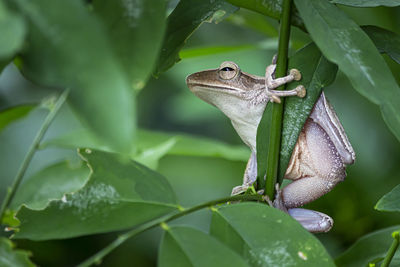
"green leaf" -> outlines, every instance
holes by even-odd
[[[244,257],[250,266],[334,266],[333,262],[328,253],[323,246],[315,236],[308,232],[296,221],[287,214],[263,204],[257,203],[240,203],[232,205],[226,205],[217,209],[213,209],[213,213],[210,231],[212,235],[218,239],[223,243]]]
[[[176,211],[177,207],[175,195],[166,179],[159,174],[133,161],[123,158],[118,154],[114,154],[87,149],[80,152],[82,157],[87,163],[91,171],[91,175],[86,185],[79,191],[66,195],[60,200],[51,201],[49,205],[43,210],[32,210],[25,206],[21,207],[16,216],[21,222],[19,230],[15,233],[14,238],[24,238],[35,240],[59,239],[120,230],[136,226],[163,215]]]
[[[201,231],[192,228],[180,226],[175,226],[167,229],[163,237],[160,248],[159,257],[159,267],[188,266],[248,266],[242,257],[226,246],[214,238]]]
[[[243,161],[247,161],[249,157],[249,149],[242,145],[236,146],[206,138],[193,136],[186,134],[169,133],[146,130],[138,130],[137,154],[132,155],[132,157],[142,157],[142,155],[154,151],[155,148],[160,148],[167,145],[168,150],[166,151],[162,149],[158,151],[164,153],[162,154],[192,156],[215,157],[219,157],[230,160]],[[84,147],[106,151],[111,151],[111,149],[91,135],[87,130],[80,130],[52,139],[48,140],[43,143],[41,148],[52,146],[71,148]]]
[[[9,124],[15,121],[24,117],[30,113],[35,106],[36,105],[22,105],[18,106],[15,106],[4,110],[0,112],[0,131],[6,127]]]
[[[134,96],[125,73],[113,54],[108,38],[103,29],[102,25],[81,1],[43,0],[33,1],[15,0],[14,3],[30,24],[30,30],[28,36],[28,46],[22,55],[22,70],[25,75],[37,83],[48,86],[55,86],[63,88],[71,88],[69,100],[81,119],[92,129],[95,134],[104,139],[107,143],[118,151],[127,152],[131,151],[134,134],[135,121],[134,112]]]
[[[297,143],[298,137],[304,125],[321,93],[322,89],[332,83],[335,79],[337,71],[337,66],[324,58],[314,43],[312,43],[300,50],[293,56],[289,60],[289,69],[295,68],[301,71],[302,77],[301,81],[289,83],[287,90],[290,90],[301,84],[306,88],[307,92],[306,97],[302,98],[296,97],[289,97],[285,99],[284,115],[282,130],[282,141],[280,154],[279,173],[279,178],[281,183],[288,166],[295,144]]]
[[[358,240],[347,250],[335,259],[335,263],[339,266],[354,267],[364,266],[368,266],[368,263],[379,259],[385,257],[386,253],[390,246],[393,240],[391,234],[392,232],[400,229],[400,226],[395,226],[383,229],[373,232],[362,237]],[[399,251],[397,251],[392,261],[397,261],[400,259],[400,255]]]
[[[208,20],[209,22],[214,21],[218,22],[223,17],[237,10],[235,7],[227,3],[223,0],[181,0],[174,10],[168,17],[167,22],[167,28],[166,33],[155,73],[156,75],[167,70],[180,60],[179,56],[179,52],[185,44],[190,35],[201,25],[201,23]]]
[[[281,16],[282,8],[282,0],[248,0],[244,1],[240,0],[225,0],[228,2],[239,7],[245,8],[273,18],[279,20],[280,20]],[[293,11],[291,18],[291,24],[292,24],[304,30],[304,24],[302,20],[297,11]]]
[[[400,65],[400,35],[388,30],[375,26],[362,26],[362,30],[367,33],[369,37],[374,43],[377,48],[381,53],[385,53]]]
[[[4,237],[0,237],[0,266],[5,267],[30,267],[37,266],[31,262],[29,258],[32,254],[28,251],[20,250],[14,248],[14,244],[8,239]]]
[[[390,192],[386,194],[379,200],[375,206],[375,210],[376,209],[380,211],[395,211],[399,212],[400,210],[400,185],[395,186]]]
[[[67,193],[71,193],[76,191],[83,187],[89,176],[89,168],[83,164],[75,164],[75,166],[68,162],[60,162],[49,166],[38,172],[32,176],[20,186],[9,208],[16,209],[23,204],[31,209],[44,209],[48,204],[52,200],[58,199],[59,200]]]
[[[348,6],[361,7],[369,7],[386,6],[391,7],[400,5],[400,2],[397,0],[330,0],[331,3],[340,4]]]
[[[93,3],[95,13],[98,14],[105,24],[112,40],[112,45],[130,80],[131,86],[136,90],[140,90],[145,86],[157,60],[163,39],[166,24],[165,21],[166,12],[165,7],[165,0],[119,0],[113,1],[95,0]]]
[[[10,60],[21,48],[23,44],[25,38],[26,32],[26,26],[23,17],[8,9],[3,1],[0,1],[0,36],[1,34],[0,43],[0,60]]]
[[[380,105],[383,118],[389,128],[399,141],[400,139],[400,89],[386,64],[373,43],[359,26],[342,11],[334,5],[327,1],[311,0],[295,0],[296,5],[312,38],[328,60],[337,64],[342,72],[348,77],[354,88],[361,94],[373,103]]]
[[[244,50],[255,49],[257,48],[257,46],[252,44],[242,44],[244,45],[224,46],[218,46],[200,47],[185,49],[181,50],[179,54],[180,58],[184,59],[186,58],[190,58],[209,55],[224,53],[228,53],[231,52]]]
[[[267,19],[264,15],[245,9],[241,9],[241,10],[233,14],[226,19],[227,22],[231,23],[240,27],[248,28],[263,34],[268,37],[278,37],[277,23],[271,19]],[[278,46],[275,46],[275,50],[276,48]]]

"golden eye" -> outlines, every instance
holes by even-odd
[[[235,78],[239,73],[240,71],[239,67],[233,62],[228,61],[224,62],[220,65],[219,70],[218,72],[221,79],[227,80]]]

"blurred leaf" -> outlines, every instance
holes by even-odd
[[[297,143],[298,137],[304,125],[321,93],[323,87],[330,85],[335,79],[337,71],[337,66],[325,59],[314,43],[312,43],[300,50],[293,56],[289,58],[289,64],[288,69],[296,68],[301,71],[302,77],[301,81],[288,83],[288,90],[293,89],[300,84],[306,87],[307,92],[306,97],[302,98],[296,97],[289,97],[285,99],[284,113],[282,131],[282,141],[280,155],[280,163],[279,178],[281,183],[288,166],[295,144]]]
[[[31,256],[31,252],[13,248],[15,245],[8,239],[4,237],[0,237],[0,266],[5,267],[24,267],[28,266],[31,267],[36,265],[32,263],[29,258]]]
[[[73,166],[68,162],[60,162],[49,166],[38,172],[32,176],[20,186],[9,208],[16,209],[23,204],[31,209],[44,209],[51,200],[59,200],[67,193],[71,193],[76,191],[83,187],[89,176],[89,168],[83,164],[77,166]]]
[[[397,0],[330,0],[331,3],[340,4],[349,6],[360,7],[368,7],[387,6],[391,7],[395,6],[399,6],[400,4],[400,2]]]
[[[377,203],[374,208],[381,211],[400,211],[400,185],[398,185],[388,193],[383,196]]]
[[[28,46],[22,55],[22,71],[29,79],[44,85],[71,88],[71,93],[69,99],[79,115],[95,134],[102,138],[110,145],[119,151],[127,152],[131,151],[135,125],[134,108],[134,95],[130,89],[128,80],[117,61],[113,55],[109,41],[103,31],[101,25],[89,11],[82,1],[43,0],[33,1],[15,0],[14,2],[30,23],[30,29],[28,37]]]
[[[400,65],[400,35],[388,30],[375,26],[362,26],[362,30],[368,34],[369,38],[373,41],[375,45],[381,53],[385,53]]]
[[[240,11],[233,14],[226,19],[226,21],[238,26],[242,27],[246,27],[261,33],[269,37],[278,37],[278,32],[277,27],[270,22],[267,17],[261,14],[245,9],[241,9]]]
[[[390,246],[393,240],[391,234],[392,232],[400,229],[400,226],[393,226],[393,227],[382,229],[366,235],[362,237],[358,240],[347,250],[335,259],[335,263],[339,266],[354,267],[364,266],[368,266],[368,263],[373,261],[377,259],[385,257],[386,253]],[[398,261],[400,256],[399,250],[397,251],[394,257],[393,261]],[[394,264],[389,266],[395,266]]]
[[[215,20],[216,24],[223,17],[237,10],[237,8],[227,3],[223,0],[181,0],[174,10],[168,17],[167,22],[167,29],[157,66],[155,73],[156,75],[167,70],[180,60],[179,56],[179,52],[182,48],[191,34],[200,26],[202,22],[207,21],[211,22]]]
[[[14,228],[12,227],[17,227],[20,223],[15,217],[16,211],[8,209],[6,209],[1,220],[1,222],[0,224],[5,225],[6,225],[9,227]]]
[[[160,132],[140,129],[142,130],[138,130],[138,137],[137,148],[139,155],[167,143],[173,139],[173,145],[167,147],[169,148],[166,154],[175,155],[198,156],[209,157],[219,157],[230,160],[243,161],[247,161],[249,157],[249,149],[242,145],[235,146],[211,139],[183,134]],[[96,139],[87,130],[79,130],[79,131],[68,133],[66,135],[45,141],[42,145],[42,149],[50,146],[54,146],[71,148],[86,147],[107,151],[111,151],[112,150]]]
[[[256,45],[250,44],[244,44],[244,45],[222,46],[218,46],[200,47],[184,49],[180,51],[179,55],[181,59],[197,57],[201,56],[217,54],[222,53],[229,53],[229,52],[245,50],[252,49],[256,49],[257,47]]]
[[[244,1],[240,0],[225,0],[228,2],[239,7],[248,9],[273,18],[279,20],[281,15],[282,9],[282,0],[248,0]],[[295,9],[292,13],[292,19],[291,24],[292,24],[304,30],[304,24],[301,18]]]
[[[296,5],[302,17],[311,36],[326,58],[332,62],[336,63],[341,71],[347,76],[355,89],[361,94],[373,103],[380,105],[383,118],[389,128],[400,142],[400,89],[385,62],[372,42],[356,23],[349,18],[346,14],[334,5],[327,1],[311,0],[295,0]]]
[[[159,54],[164,35],[166,14],[165,5],[166,0],[119,0],[113,1],[95,0],[93,3],[95,13],[99,15],[104,22],[108,30],[115,51],[119,59],[126,71],[132,86],[135,90],[139,90],[144,87],[153,69]]]
[[[238,203],[240,204],[226,205],[214,210],[210,230],[211,234],[223,243],[244,257],[250,266],[334,266],[333,262],[329,255],[323,246],[315,236],[308,232],[297,222],[287,214],[263,204],[257,203]]]
[[[0,1],[0,55],[0,60],[10,60],[14,55],[22,46],[25,38],[26,32],[26,27],[24,19],[19,15],[13,12],[6,7],[4,1]]]
[[[133,157],[133,159],[146,166],[152,169],[157,169],[159,160],[169,152],[173,147],[176,144],[177,140],[176,138],[171,138],[158,145],[143,150]]]
[[[120,155],[86,149],[85,151],[81,151],[81,156],[87,163],[92,172],[88,182],[82,189],[74,193],[65,195],[61,200],[52,201],[44,210],[33,210],[24,206],[18,211],[17,216],[21,223],[19,229],[15,234],[14,238],[25,238],[33,240],[61,239],[91,234],[109,232],[133,227],[163,215],[177,210],[176,199],[171,187],[163,176],[135,162],[121,157]]]
[[[192,228],[180,226],[169,227],[164,234],[161,244],[158,260],[159,266],[163,267],[170,266],[172,267],[177,266],[249,266],[242,257],[226,246],[214,238],[201,231]]]
[[[7,109],[0,112],[0,131],[6,127],[9,124],[28,115],[31,110],[36,106],[34,105],[21,105],[19,106],[15,106]]]

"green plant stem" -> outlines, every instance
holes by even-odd
[[[281,98],[282,103],[269,103],[273,105],[272,110],[272,117],[269,138],[270,136],[267,158],[266,180],[265,187],[265,194],[269,196],[270,199],[273,199],[275,194],[275,185],[277,181],[280,148],[281,142],[281,137],[282,121],[284,98]],[[288,50],[290,34],[290,24],[292,0],[284,0],[283,3],[280,24],[280,29],[278,49],[277,67],[276,68],[275,75],[277,78],[287,75]],[[285,84],[276,89],[279,90],[285,90]]]
[[[40,128],[33,141],[17,173],[12,186],[7,189],[7,193],[2,203],[0,211],[0,223],[2,218],[5,211],[9,205],[13,198],[16,192],[33,157],[42,139],[56,115],[68,96],[69,91],[67,88],[59,97],[54,105],[51,109]]]
[[[384,267],[388,267],[399,245],[400,241],[400,235],[398,231],[396,231],[392,233],[393,241],[381,265],[379,266]]]
[[[264,201],[262,195],[240,195],[232,196],[220,199],[207,202],[181,211],[177,213],[173,213],[165,215],[143,224],[119,236],[112,242],[94,255],[77,266],[80,267],[86,267],[96,263],[100,263],[103,258],[120,245],[127,240],[147,230],[155,227],[161,224],[178,218],[201,209],[213,206],[218,204],[235,201]]]

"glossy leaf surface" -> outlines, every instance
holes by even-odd
[[[30,252],[14,248],[14,244],[8,239],[4,237],[0,237],[0,266],[5,267],[32,267],[36,265],[32,263],[29,258],[32,254]]]
[[[377,203],[375,207],[375,209],[382,211],[395,211],[399,212],[400,210],[400,185],[395,186],[390,192],[384,195]]]
[[[134,111],[134,97],[127,78],[121,66],[114,56],[111,47],[101,23],[90,12],[82,1],[43,0],[26,2],[22,0],[15,0],[15,4],[19,10],[29,22],[30,29],[27,40],[29,45],[22,55],[22,71],[29,79],[42,85],[72,89],[68,99],[84,123],[90,127],[96,135],[104,139],[107,143],[118,151],[129,152],[133,144],[135,122]],[[71,14],[74,14],[74,19],[71,19]],[[93,49],[93,44],[96,44],[96,49]]]
[[[167,23],[167,27],[157,67],[155,73],[156,75],[167,70],[180,60],[179,56],[179,52],[182,48],[191,34],[205,21],[211,22],[214,21],[219,21],[222,17],[234,12],[237,8],[229,4],[223,0],[183,0],[185,1],[180,1],[172,13],[168,16]]]
[[[333,262],[329,255],[323,246],[315,236],[308,232],[296,221],[287,214],[263,204],[250,202],[230,205],[226,205],[214,210],[212,220],[210,231],[213,236],[245,258],[249,265],[254,266],[334,266]]]
[[[339,266],[353,267],[364,266],[368,266],[368,263],[377,260],[384,258],[393,240],[391,235],[393,231],[396,231],[400,229],[400,226],[395,226],[393,227],[387,228],[380,230],[374,232],[364,236],[358,240],[347,250],[338,257],[336,258],[335,263]],[[392,261],[398,261],[400,257],[399,251],[397,251]]]
[[[80,153],[92,171],[91,175],[86,185],[75,193],[67,194],[60,200],[52,201],[44,210],[33,210],[23,206],[16,215],[21,223],[18,231],[13,237],[37,240],[58,239],[125,229],[129,227],[133,227],[170,212],[174,212],[177,208],[176,199],[171,187],[163,176],[135,162],[125,158],[121,158],[120,155],[86,149]]]
[[[164,0],[117,0],[113,1],[95,0],[93,3],[95,13],[99,15],[106,26],[109,33],[109,37],[113,40],[112,45],[129,78],[131,85],[135,90],[139,90],[143,88],[153,70],[154,65],[158,57],[159,52],[164,36],[166,13]]]
[[[312,38],[328,60],[337,64],[339,68],[349,79],[354,88],[361,94],[373,103],[380,105],[383,118],[389,128],[399,141],[400,139],[400,89],[390,71],[384,60],[373,43],[359,26],[342,11],[334,5],[327,1],[311,0],[295,0],[296,5]]]
[[[164,234],[159,253],[159,266],[163,267],[186,266],[239,266],[244,267],[249,266],[241,256],[223,244],[213,237],[201,231],[192,228],[180,226],[175,226],[168,229]]]

